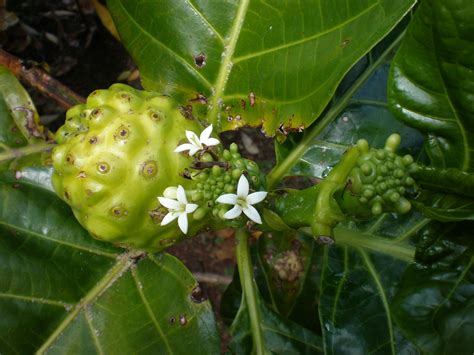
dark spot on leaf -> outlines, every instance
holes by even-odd
[[[351,38],[347,38],[343,40],[340,45],[341,48],[344,48],[350,44],[351,40]]]
[[[185,118],[190,120],[194,120],[194,117],[192,113],[192,106],[190,105],[186,105],[188,106],[180,106],[180,112]]]
[[[191,300],[195,303],[201,303],[207,300],[207,297],[204,292],[200,285],[198,284],[192,291],[190,296]]]
[[[207,63],[206,62],[207,57],[205,54],[201,52],[200,54],[194,56],[194,61],[195,65],[199,68],[203,68]]]
[[[208,103],[207,97],[201,94],[197,94],[196,98],[194,98],[188,101],[195,103],[193,102],[197,102],[204,105]]]
[[[169,323],[169,324],[173,325],[176,321],[176,317],[175,316],[171,316],[168,321]]]
[[[92,144],[96,144],[98,139],[96,138],[98,137],[93,136],[95,137],[91,137],[89,140],[89,143]]]
[[[241,106],[243,109],[244,111],[246,108],[246,101],[242,99],[240,101]]]
[[[27,130],[30,136],[32,136],[38,138],[42,137],[42,135],[38,128],[38,127],[35,121],[35,112],[32,110],[28,108],[24,107],[17,107],[12,110],[15,111],[20,111],[25,112],[26,116],[26,122],[25,127]]]

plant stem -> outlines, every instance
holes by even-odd
[[[332,121],[340,115],[350,102],[352,97],[378,67],[384,62],[386,58],[399,43],[403,37],[404,31],[403,31],[380,56],[373,64],[368,67],[348,90],[344,94],[317,123],[310,128],[303,139],[291,152],[286,158],[272,169],[267,178],[268,191],[274,189],[284,176],[291,168],[303,155],[310,146],[314,138],[320,135]]]
[[[50,143],[40,143],[34,144],[18,148],[12,148],[0,153],[0,162],[7,161],[11,159],[18,158],[32,154],[43,152],[53,148],[55,146]]]
[[[243,230],[238,230],[236,234],[238,245],[236,250],[237,254],[237,261],[240,279],[243,292],[243,296],[248,309],[252,332],[252,336],[254,343],[254,354],[261,355],[265,354],[265,345],[261,325],[258,291],[254,278],[253,269],[250,256],[249,241],[249,234]]]

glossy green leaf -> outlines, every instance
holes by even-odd
[[[41,142],[43,139],[42,135],[43,129],[39,124],[39,117],[35,107],[29,95],[16,78],[8,69],[0,64],[0,143],[13,147],[23,146],[26,142],[30,143]]]
[[[363,138],[367,140],[371,146],[378,148],[383,147],[388,136],[393,133],[399,133],[402,138],[399,151],[417,155],[424,139],[417,131],[399,122],[389,110],[387,106],[386,88],[389,69],[388,64],[379,68],[371,75],[367,81],[356,93],[345,110],[329,125],[323,133],[309,144],[299,161],[294,165],[288,174],[308,176],[319,178],[324,178],[341,157],[349,145],[355,144],[357,140]],[[279,158],[281,160],[288,154],[283,150],[278,148]],[[296,144],[286,143],[282,146],[287,146],[287,150],[294,148]]]
[[[401,281],[400,288],[393,300],[392,307],[394,318],[404,332],[420,349],[423,353],[436,354],[470,354],[472,350],[472,336],[474,332],[474,245],[471,233],[473,224],[460,224],[455,228],[448,224],[440,224],[423,231],[421,243],[424,250],[419,252],[422,259],[421,264],[411,265],[405,272]]]
[[[416,349],[401,334],[393,318],[390,307],[394,295],[397,290],[401,275],[414,258],[415,248],[409,244],[409,238],[428,221],[419,220],[418,216],[396,220],[392,216],[385,215],[369,224],[360,225],[349,224],[335,229],[336,246],[326,246],[319,307],[326,353],[331,354],[351,353],[364,354],[376,352],[383,354],[416,353]]]
[[[323,354],[323,348],[320,336],[317,335],[296,323],[282,317],[268,308],[260,297],[259,299],[259,309],[262,319],[260,325],[262,329],[265,342],[264,353],[275,354]],[[253,349],[252,340],[252,334],[250,330],[250,322],[247,305],[243,302],[231,328],[232,341],[230,345],[231,349],[237,354],[251,354]]]
[[[216,124],[222,129],[232,129],[247,124],[255,126],[263,125],[266,132],[272,136],[281,125],[286,130],[293,130],[308,126],[317,118],[330,100],[343,76],[356,61],[393,28],[414,4],[414,0],[382,1],[369,0],[353,2],[329,0],[269,3],[264,1],[236,0],[226,2],[192,1],[162,1],[109,0],[108,4],[123,42],[138,65],[145,87],[174,97],[185,106],[190,104],[194,114],[205,115],[208,121]]]
[[[37,111],[28,94],[13,74],[0,64],[0,170],[7,168],[13,169],[26,164],[38,164],[41,160],[41,153],[48,150],[51,146],[44,143],[43,128],[39,123],[39,119]]]
[[[422,213],[427,218],[442,222],[454,222],[466,220],[474,220],[474,201],[471,199],[465,199],[459,196],[447,196],[440,202],[430,203],[426,204],[417,200],[411,201],[414,208]]]
[[[199,297],[194,297],[198,291],[196,282],[188,270],[174,257],[164,254],[147,256],[143,253],[123,250],[95,240],[78,224],[67,205],[60,201],[50,189],[49,174],[45,169],[25,169],[20,177],[12,172],[0,175],[0,264],[2,276],[0,280],[0,312],[2,316],[0,344],[0,353],[31,353],[35,351],[51,353],[183,353],[192,348],[195,353],[209,354],[219,352],[219,340],[210,304]]]
[[[434,165],[444,167],[456,167],[466,171],[472,170],[474,166],[473,152],[474,132],[474,111],[473,107],[474,83],[474,3],[470,0],[453,1],[445,0],[428,0],[421,3],[408,29],[403,43],[392,64],[389,91],[390,106],[399,119],[424,132],[428,137],[426,149]]]

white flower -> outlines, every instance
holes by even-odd
[[[182,232],[186,234],[188,230],[188,223],[187,214],[195,211],[198,207],[198,205],[187,202],[187,200],[184,188],[180,184],[176,190],[176,199],[172,199],[165,197],[158,197],[160,204],[169,209],[169,213],[162,219],[161,226],[166,225],[178,218],[178,225]]]
[[[189,151],[189,155],[192,156],[198,152],[204,149],[204,145],[207,146],[212,146],[217,145],[221,142],[217,139],[210,137],[213,129],[212,124],[201,132],[200,137],[197,136],[194,132],[186,130],[186,136],[189,142],[178,146],[173,152],[178,152]]]
[[[251,220],[258,224],[262,224],[261,218],[257,210],[252,205],[256,204],[264,200],[268,192],[262,191],[255,192],[249,195],[249,185],[248,181],[244,175],[241,175],[237,188],[237,194],[225,194],[218,197],[216,202],[234,205],[232,209],[226,212],[223,217],[227,219],[233,219],[239,217],[242,212]]]

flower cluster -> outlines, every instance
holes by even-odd
[[[251,220],[256,223],[261,224],[262,220],[254,205],[264,200],[268,193],[264,191],[259,191],[249,194],[250,189],[249,182],[244,174],[239,173],[240,177],[237,184],[237,194],[230,193],[222,194],[215,199],[215,203],[226,205],[234,205],[227,212],[225,207],[219,207],[224,209],[219,217],[225,219],[234,219],[239,217],[243,213]],[[186,190],[180,185],[176,187],[172,186],[165,189],[163,193],[163,197],[158,197],[159,203],[169,211],[162,220],[161,225],[166,225],[177,219],[180,230],[186,235],[188,231],[188,215],[194,212],[199,208],[198,204],[189,203],[186,196]],[[219,140],[211,137],[212,131],[212,124],[201,132],[200,136],[191,131],[186,131],[186,136],[189,143],[179,145],[174,151],[178,153],[188,151],[189,156],[193,156],[200,151],[205,151],[210,147],[220,144]],[[194,196],[199,196],[199,194],[189,192],[195,202]],[[197,218],[195,213],[194,218]]]

